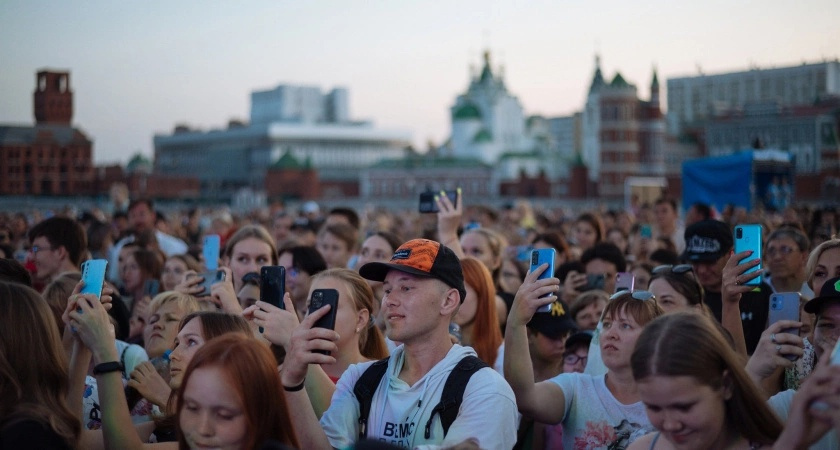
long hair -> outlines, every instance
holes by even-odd
[[[227,241],[224,250],[223,255],[228,258],[232,257],[234,247],[240,242],[249,238],[254,238],[264,242],[269,245],[271,252],[271,264],[276,266],[278,257],[277,247],[272,236],[263,226],[254,224],[249,224],[238,229]]]
[[[77,272],[66,272],[61,274],[50,282],[44,289],[41,296],[46,300],[56,320],[56,325],[60,335],[64,329],[64,323],[62,318],[64,311],[67,307],[68,299],[81,278],[81,274]]]
[[[634,378],[637,382],[651,376],[691,376],[698,382],[715,389],[731,387],[732,395],[725,403],[725,422],[735,428],[740,435],[752,442],[764,444],[773,444],[781,432],[782,424],[771,410],[743,368],[743,363],[721,333],[706,316],[691,312],[677,312],[657,319],[647,325],[638,339],[631,357],[631,365]]]
[[[366,309],[369,313],[370,321],[359,331],[359,351],[365,358],[377,360],[387,357],[389,353],[381,330],[375,326],[374,307],[375,298],[372,289],[365,280],[355,271],[343,268],[333,268],[319,273],[312,278],[313,283],[317,280],[331,278],[344,283],[348,289],[348,293],[356,311]]]
[[[814,248],[809,255],[806,265],[806,274],[808,286],[813,289],[813,285],[814,273],[819,259],[824,252],[836,248],[840,248],[840,238],[833,238],[823,242]]]
[[[469,257],[464,257],[461,261],[465,284],[469,285],[476,293],[477,301],[476,313],[473,320],[472,335],[472,346],[480,359],[490,365],[494,364],[502,339],[496,307],[496,290],[489,270],[479,260]]]
[[[240,399],[247,426],[246,441],[243,447],[249,449],[258,448],[270,439],[295,448],[300,447],[292,425],[284,391],[277,373],[274,358],[268,348],[254,338],[242,336],[238,334],[228,334],[210,340],[196,352],[186,369],[182,385],[177,394],[178,413],[177,418],[180,426],[184,405],[184,394],[195,371],[202,368],[215,367],[223,372],[227,382]],[[179,447],[185,449],[187,445],[183,430],[178,426]]]
[[[15,283],[0,282],[0,399],[0,424],[18,418],[28,418],[43,423],[58,435],[72,448],[76,448],[81,431],[81,422],[70,409],[66,399],[69,387],[68,362],[51,311],[45,300],[31,288]]]

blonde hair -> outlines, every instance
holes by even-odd
[[[196,298],[191,295],[175,291],[166,291],[155,296],[148,305],[149,316],[155,313],[166,304],[175,302],[181,310],[182,309],[186,314],[201,310],[200,306]]]

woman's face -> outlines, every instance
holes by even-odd
[[[196,317],[187,322],[177,335],[174,348],[170,356],[170,387],[177,389],[180,387],[184,373],[190,361],[198,349],[205,344],[204,334],[200,319]]]
[[[723,388],[715,389],[690,376],[663,376],[653,375],[637,382],[638,391],[650,421],[675,448],[682,449],[696,449],[719,448],[720,440],[729,438],[726,426],[725,400],[731,395],[726,393]]]
[[[161,277],[161,282],[163,291],[173,291],[176,285],[183,281],[185,272],[188,270],[187,265],[181,260],[177,258],[168,258],[164,265]]]
[[[349,291],[346,284],[340,280],[335,278],[321,278],[311,283],[311,288],[307,298],[311,298],[311,292],[317,289],[336,289],[339,295],[338,306],[338,310],[336,315],[335,330],[339,335],[339,340],[337,344],[340,353],[343,349],[349,349],[354,347],[358,348],[361,327],[367,326],[369,314],[368,310],[357,311],[354,300],[350,297]],[[307,300],[307,311],[309,305]]]
[[[631,355],[637,340],[642,331],[643,326],[639,324],[632,315],[628,314],[624,311],[619,311],[611,315],[603,318],[603,327],[600,339],[600,346],[604,365],[610,370],[617,370],[622,368],[629,367]]]
[[[245,443],[248,422],[242,401],[237,394],[236,387],[232,385],[226,372],[217,366],[195,368],[184,389],[183,398],[183,405],[180,405],[180,416],[179,425],[190,448],[241,449]]]
[[[523,282],[523,280],[517,267],[515,262],[509,259],[505,259],[502,263],[500,274],[500,286],[503,292],[512,293],[516,293]]]
[[[395,249],[391,247],[387,240],[377,235],[372,235],[363,242],[359,256],[357,270],[363,265],[370,262],[388,262],[393,254]]]
[[[259,273],[262,266],[270,265],[272,260],[272,253],[271,246],[267,243],[254,237],[250,237],[242,240],[233,247],[228,264],[231,270],[233,278],[234,289],[237,293],[242,287],[242,279],[244,275],[250,272],[255,272]]]
[[[580,248],[585,250],[592,247],[596,244],[597,236],[596,230],[589,222],[583,221],[576,222],[573,230],[574,232],[575,241]]]
[[[128,292],[135,292],[142,288],[144,280],[143,274],[133,254],[129,253],[124,259],[124,263],[121,268],[121,272],[120,276],[124,284],[125,288]]]
[[[291,253],[285,252],[279,256],[278,264],[286,268],[286,288],[294,302],[299,303],[307,300],[311,282],[311,276],[306,272],[294,267],[293,257]]]
[[[492,273],[501,263],[499,255],[494,255],[488,241],[483,234],[475,232],[465,232],[461,238],[460,243],[466,256],[472,257],[482,262]]]
[[[621,232],[617,230],[613,230],[607,234],[607,240],[612,243],[622,251],[622,253],[626,253],[628,245],[628,241]]]
[[[470,324],[474,321],[477,310],[478,300],[479,302],[476,291],[470,285],[465,283],[466,296],[454,318],[454,322],[463,327]]]
[[[817,264],[814,270],[812,282],[813,286],[813,290],[818,296],[825,281],[831,278],[840,276],[840,246],[824,251],[817,260]]]
[[[649,290],[654,294],[657,303],[666,314],[678,311],[687,310],[691,307],[687,298],[681,294],[664,278],[657,278],[650,283]]]
[[[171,301],[166,303],[151,314],[148,319],[148,322],[144,329],[143,335],[145,348],[149,357],[152,358],[162,355],[165,351],[173,348],[178,330],[178,326],[182,318],[186,315],[186,311],[180,306],[178,302]]]
[[[347,247],[346,243],[331,233],[325,232],[318,237],[316,247],[323,257],[326,263],[328,268],[345,268],[351,256],[351,250]]]

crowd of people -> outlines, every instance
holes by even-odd
[[[112,449],[169,448],[304,449],[350,448],[559,449],[840,449],[840,240],[837,236],[839,210],[786,207],[776,211],[717,210],[705,204],[686,205],[685,215],[669,197],[625,210],[540,210],[524,199],[497,209],[463,197],[459,189],[457,197],[435,196],[437,213],[335,207],[327,211],[310,201],[297,211],[277,205],[238,216],[225,209],[160,212],[151,199],[139,198],[115,211],[0,213],[0,448]],[[735,226],[756,223],[762,228],[761,252],[735,250]],[[103,286],[87,286],[81,269],[88,260],[108,261]],[[266,267],[283,267],[283,299],[266,298]],[[773,320],[778,293],[794,299],[794,317]],[[531,265],[532,250],[554,249],[554,264]],[[337,301],[318,308],[316,297],[334,291]]]

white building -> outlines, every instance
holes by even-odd
[[[344,88],[336,88],[324,95],[318,87],[281,85],[271,90],[251,92],[251,124],[264,124],[276,122],[313,123],[349,123],[348,91]]]

